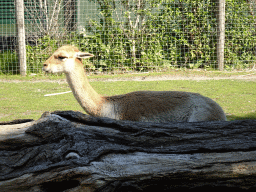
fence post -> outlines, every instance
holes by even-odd
[[[225,36],[225,0],[218,0],[218,10],[217,14],[218,24],[217,30],[218,28],[217,35],[217,55],[218,65],[218,69],[222,71],[224,70],[224,54]]]
[[[25,33],[24,16],[24,1],[22,0],[15,0],[15,4],[16,20],[17,35],[18,47],[18,52],[20,67],[20,72],[21,76],[25,76],[26,74],[26,54],[25,37]]]

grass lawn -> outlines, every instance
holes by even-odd
[[[196,92],[211,98],[219,103],[227,114],[228,120],[241,119],[256,119],[256,81],[240,80],[203,80],[199,81],[193,80],[167,80],[165,81],[93,81],[91,84],[97,92],[103,95],[109,95],[122,94],[133,91],[144,90],[152,90],[157,91],[168,90],[170,91],[175,90],[192,92]],[[23,81],[18,77],[16,82],[14,77],[10,77],[11,82],[5,81],[3,81],[3,77],[0,77],[1,81],[0,82],[0,121],[8,121],[18,119],[38,119],[46,111],[67,110],[71,110],[84,112],[71,93],[47,97],[43,96],[46,94],[69,91],[70,89],[66,83],[50,82],[48,77],[48,81],[44,81],[46,77],[42,77],[41,81],[30,79]]]

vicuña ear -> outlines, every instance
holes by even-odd
[[[75,56],[75,57],[80,58],[89,58],[95,56],[93,54],[82,52],[77,52]]]

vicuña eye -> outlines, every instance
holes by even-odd
[[[68,58],[64,56],[59,56],[58,59],[63,60]]]

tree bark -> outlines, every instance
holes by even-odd
[[[18,52],[20,67],[20,72],[21,76],[26,76],[26,71],[27,67],[26,64],[26,49],[25,36],[25,32],[24,15],[24,1],[22,0],[15,0],[16,16],[16,20],[17,36]]]
[[[157,191],[186,189],[190,191],[201,189],[236,188],[242,190],[248,189],[255,190],[256,180],[256,120],[248,120],[224,122],[168,123],[163,124],[155,123],[147,123],[124,121],[118,121],[106,118],[97,118],[71,111],[59,111],[51,113],[45,113],[38,121],[24,120],[15,122],[19,124],[5,123],[0,124],[0,191],[122,191],[142,191],[157,190]]]
[[[217,42],[217,51],[218,69],[221,71],[225,70],[224,69],[224,57],[225,39],[225,0],[218,0],[218,13],[217,20],[218,18]]]

